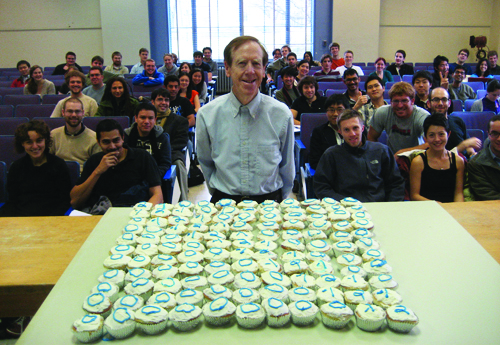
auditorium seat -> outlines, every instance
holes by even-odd
[[[47,104],[27,105],[17,105],[15,109],[15,117],[26,117],[30,119],[37,117],[50,117],[55,107],[55,104]]]

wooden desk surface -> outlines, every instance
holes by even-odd
[[[0,317],[8,316],[31,315],[36,311],[94,228],[102,216],[87,217],[30,217],[0,218]]]
[[[500,208],[500,200],[496,201],[480,201],[461,203],[449,203],[440,205],[469,232],[483,247],[499,264],[500,262],[500,232],[498,223]]]

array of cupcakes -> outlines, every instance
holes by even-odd
[[[195,329],[204,322],[215,327],[237,322],[243,328],[256,328],[261,326],[282,327],[290,322],[300,326],[311,325],[319,318],[327,328],[340,329],[355,319],[359,328],[366,331],[376,331],[386,323],[391,330],[402,333],[409,332],[419,322],[415,313],[402,303],[402,298],[395,290],[399,284],[392,278],[392,269],[373,232],[375,228],[370,215],[360,202],[352,198],[346,198],[338,202],[330,197],[322,200],[310,199],[300,202],[289,198],[279,204],[271,200],[260,204],[250,201],[238,203],[225,198],[215,205],[205,201],[194,204],[186,200],[176,205],[162,204],[154,206],[146,202],[137,204],[130,213],[130,218],[103,263],[104,271],[84,301],[83,308],[87,314],[73,324],[74,335],[80,342],[93,342],[108,333],[107,337],[125,338],[137,332],[148,335],[161,333],[170,327],[184,332]]]

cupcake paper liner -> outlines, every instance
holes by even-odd
[[[244,328],[251,329],[256,328],[262,325],[266,318],[266,317],[265,313],[262,317],[256,318],[241,318],[237,316],[236,315],[236,320],[239,325]]]
[[[384,319],[378,320],[365,320],[358,317],[355,312],[356,317],[356,321],[358,328],[364,331],[373,332],[374,332],[381,328],[384,322]]]
[[[227,324],[231,322],[231,320],[235,317],[235,313],[233,313],[229,315],[219,316],[210,316],[204,315],[205,319],[205,321],[209,324],[213,326],[222,326]]]
[[[292,312],[291,315],[292,323],[298,326],[306,326],[312,324],[316,318],[317,313],[307,316],[302,316],[294,315]]]
[[[268,326],[277,328],[285,326],[289,321],[291,317],[290,314],[290,313],[287,314],[279,316],[273,316],[269,315],[267,316],[267,320]]]
[[[168,323],[168,319],[165,320],[155,324],[151,323],[147,323],[137,322],[136,320],[136,328],[143,332],[144,333],[149,335],[153,335],[161,333],[162,331],[166,329]]]
[[[418,320],[413,322],[398,321],[392,320],[389,318],[387,318],[388,327],[393,331],[399,333],[408,333],[417,325],[419,321]]]
[[[112,329],[106,326],[105,327],[109,334],[115,338],[118,339],[123,339],[131,335],[134,331],[136,326],[135,322],[129,324],[124,327],[117,329]]]
[[[176,330],[181,331],[189,331],[195,329],[201,322],[201,314],[200,316],[194,319],[187,321],[172,321],[172,325]]]
[[[78,341],[85,343],[93,342],[101,338],[102,338],[104,327],[101,323],[101,325],[97,330],[91,331],[82,331],[80,332],[76,331],[73,327],[73,331]]]
[[[326,327],[334,329],[341,329],[345,327],[350,321],[352,317],[352,315],[336,319],[329,316],[323,313],[321,313],[322,317],[322,321],[325,326]]]

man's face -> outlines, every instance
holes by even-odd
[[[314,85],[310,84],[304,84],[302,87],[302,91],[304,96],[309,100],[315,99],[314,98],[316,94],[316,89]]]
[[[140,59],[142,64],[146,63],[145,62],[148,58],[148,52],[141,52],[140,55]]]
[[[111,91],[112,95],[116,98],[120,98],[124,92],[124,88],[122,83],[119,81],[114,81],[111,87]]]
[[[325,71],[329,71],[331,70],[331,66],[332,62],[330,58],[325,58],[321,63],[322,69]]]
[[[443,75],[444,76],[449,70],[449,65],[447,61],[441,61],[439,65],[438,66],[437,71]]]
[[[240,101],[243,99],[252,98],[258,93],[261,82],[265,74],[265,68],[262,62],[263,56],[263,52],[259,44],[253,41],[248,41],[232,52],[233,58],[232,64],[230,67],[225,61],[226,74],[231,77],[233,84],[233,92]]]
[[[114,55],[112,59],[113,61],[113,65],[117,67],[121,66],[122,60],[122,56],[120,55],[115,55],[115,57]]]
[[[67,125],[70,127],[74,128],[78,127],[81,123],[83,118],[84,111],[83,110],[83,105],[78,102],[66,102],[64,109],[62,111],[62,116],[65,120]]]
[[[18,70],[23,77],[27,76],[29,72],[30,68],[25,64],[21,64],[18,69]]]
[[[204,59],[208,61],[209,60],[211,59],[212,52],[208,49],[204,49],[206,50],[203,50]]]
[[[414,87],[420,99],[425,99],[429,92],[431,85],[428,79],[424,78],[416,78],[415,80]]]
[[[406,95],[395,95],[391,100],[391,106],[394,112],[397,117],[405,119],[410,117],[413,111],[414,99],[409,99],[411,98]]]
[[[488,92],[486,96],[490,101],[495,102],[499,97],[500,99],[500,90],[498,89],[492,92]]]
[[[66,64],[69,66],[71,66],[75,65],[76,61],[76,56],[71,54],[66,56]]]
[[[97,70],[91,70],[89,74],[90,74],[90,76],[91,84],[95,86],[102,86],[103,82],[103,75]]]
[[[283,83],[286,88],[288,89],[292,89],[294,82],[294,77],[290,75],[284,75],[282,79],[283,79]]]
[[[383,95],[385,89],[380,83],[378,80],[371,80],[370,82],[366,84],[366,88],[367,94],[370,98],[374,100],[379,99],[384,96]]]
[[[340,129],[339,133],[343,136],[344,140],[349,146],[354,147],[358,147],[362,145],[362,133],[364,129],[364,125],[361,124],[359,118],[352,118],[345,120],[340,123]]]
[[[195,65],[200,66],[202,63],[203,57],[198,55],[194,57]]]
[[[103,64],[102,62],[98,60],[95,60],[91,63],[92,67],[100,67],[102,70]]]
[[[163,96],[158,95],[154,101],[153,99],[153,104],[157,110],[157,111],[161,113],[165,113],[169,107],[169,99],[168,99]]]
[[[395,56],[395,62],[397,66],[401,66],[404,62],[405,59],[402,53],[396,53]]]
[[[164,63],[167,69],[172,69],[173,65],[173,60],[171,56],[165,56],[164,59]]]
[[[359,82],[359,77],[355,74],[351,75],[348,75],[344,81],[345,85],[346,85],[348,90],[352,92],[352,91],[356,91],[358,90]]]
[[[456,82],[461,83],[464,79],[466,75],[465,71],[461,69],[456,69],[453,74],[453,78]]]
[[[297,60],[295,56],[291,55],[287,57],[288,65],[292,67],[296,67],[295,66],[297,62]]]
[[[436,88],[436,89],[432,91],[430,98],[428,101],[428,105],[431,111],[431,113],[438,113],[447,114],[449,108],[451,104],[451,101],[450,101],[448,92],[446,91],[442,88]]]
[[[287,57],[287,55],[291,52],[289,48],[288,47],[284,47],[281,49],[281,53],[282,57]]]
[[[461,64],[465,63],[465,62],[468,58],[468,54],[466,52],[462,51],[459,53],[457,58],[460,63]]]
[[[493,68],[496,67],[498,59],[498,56],[497,55],[493,55],[493,56],[488,57],[489,62],[491,67]]]
[[[123,154],[123,145],[124,141],[122,137],[117,129],[107,132],[100,132],[100,138],[98,143],[102,150],[105,155],[112,152],[115,153],[116,157],[120,158]]]
[[[74,76],[72,77],[70,77],[69,84],[68,86],[72,94],[79,94],[81,91],[83,87],[82,81],[80,77]]]
[[[146,61],[145,70],[147,75],[152,76],[154,73],[156,69],[155,63],[152,61],[148,61],[147,63]]]
[[[329,122],[332,127],[337,130],[338,129],[337,124],[337,119],[340,114],[345,110],[345,108],[343,104],[332,104],[327,108],[326,113]]]
[[[334,58],[338,57],[339,53],[339,47],[335,46],[332,46],[331,49],[331,54]]]
[[[493,121],[495,122],[490,122],[490,129],[488,135],[491,142],[490,147],[494,154],[498,157],[500,157],[500,121]]]
[[[147,136],[153,128],[156,122],[156,119],[154,111],[150,110],[143,109],[135,116],[135,120],[137,124],[137,128],[140,136],[143,137]]]
[[[349,67],[352,65],[353,59],[353,55],[351,53],[347,53],[345,54],[344,55],[345,64],[348,68]]]
[[[172,81],[168,83],[166,87],[170,94],[171,98],[171,100],[175,100],[179,91],[179,82],[175,81]]]

